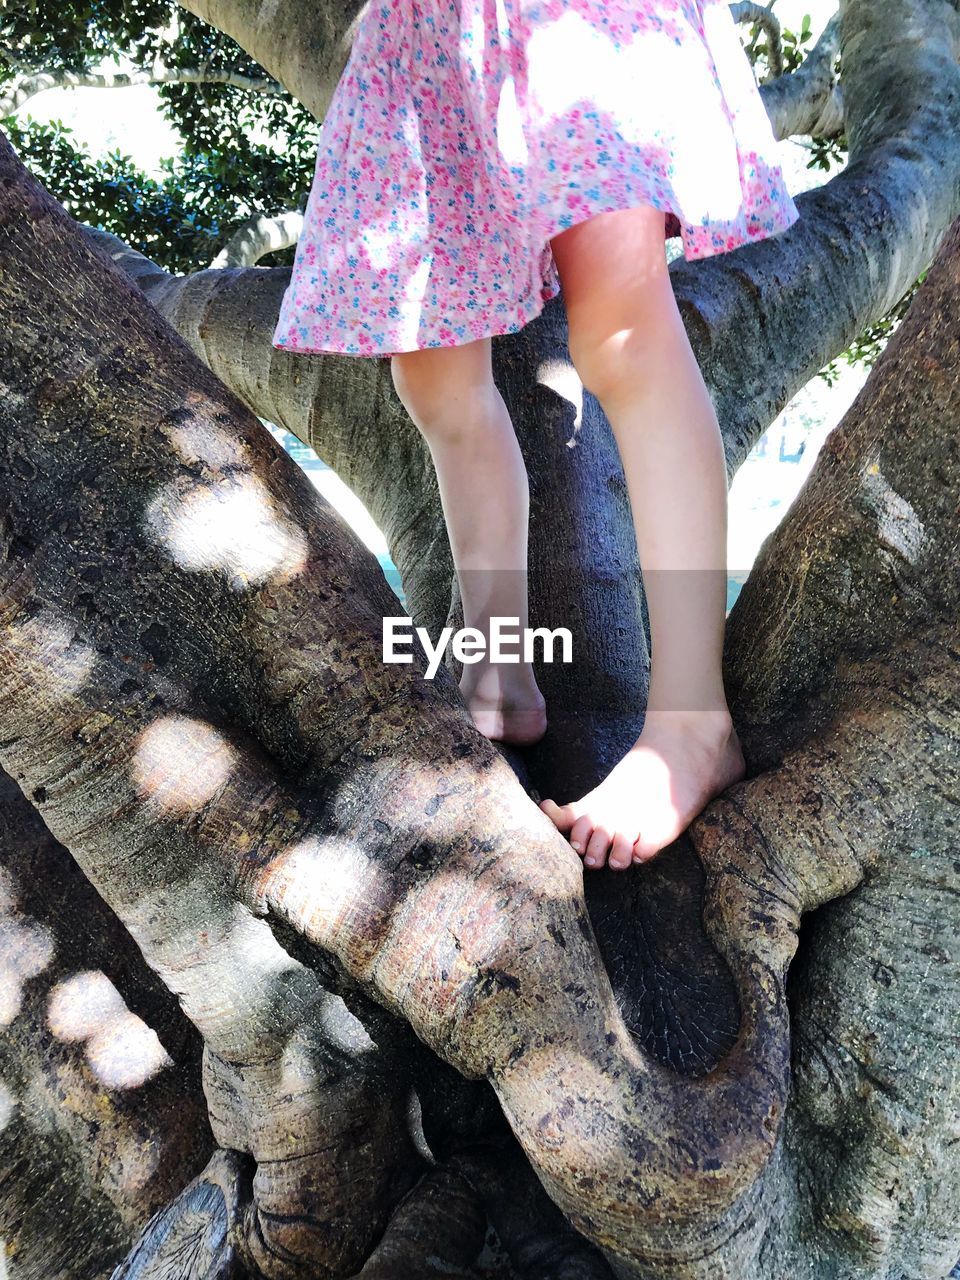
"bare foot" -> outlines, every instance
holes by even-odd
[[[648,859],[677,838],[713,797],[744,776],[745,765],[737,734],[727,713],[648,712],[642,733],[636,743],[601,783],[580,800],[561,806],[547,799],[540,806],[583,858],[587,868],[602,867],[605,861],[618,870]]]
[[[545,701],[537,686],[532,671],[524,667],[506,667],[502,664],[486,664],[479,672],[477,667],[465,667],[460,687],[475,725],[482,734],[492,740],[520,746],[533,744],[544,736],[547,722]]]

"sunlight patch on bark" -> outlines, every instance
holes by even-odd
[[[873,461],[865,465],[861,472],[861,483],[869,504],[877,517],[879,538],[912,565],[917,564],[924,548],[925,538],[924,524],[912,505],[900,494],[896,492],[884,477],[877,462]]]
[[[77,638],[77,626],[69,617],[46,607],[33,617],[11,625],[6,632],[5,641],[20,671],[21,679],[35,681],[37,686],[52,703],[73,693],[87,682],[96,657],[94,648]]]
[[[24,983],[42,972],[52,961],[55,949],[53,938],[49,931],[42,926],[8,917],[0,921],[0,1026],[10,1026],[21,1010]]]
[[[233,476],[216,483],[199,483],[181,478],[163,485],[146,510],[145,525],[148,535],[165,548],[179,568],[196,571],[218,570],[226,574],[233,589],[242,590],[272,577],[285,582],[302,571],[308,556],[308,542],[302,531],[278,510],[275,500],[259,480],[250,476]]]
[[[566,445],[572,448],[576,443],[576,437],[581,428],[583,412],[583,385],[575,368],[569,360],[548,359],[540,362],[535,371],[535,380],[537,384],[547,387],[562,399],[567,401],[575,410],[572,434]]]
[[[371,876],[380,869],[360,848],[348,841],[323,841],[317,836],[308,836],[290,848],[271,863],[267,871],[270,900],[283,904],[283,911],[293,920],[303,921],[310,936],[325,937],[341,914],[350,910],[363,911],[362,899],[371,882]]]
[[[49,997],[47,1019],[49,1030],[64,1043],[84,1043],[86,1062],[100,1081],[109,1088],[124,1089],[139,1087],[172,1063],[153,1029],[129,1010],[123,998],[110,979],[100,970],[78,973],[56,984]]]
[[[197,395],[196,418],[187,420],[180,419],[176,424],[162,423],[161,429],[185,462],[193,464],[201,463],[213,469],[248,465],[248,451],[244,443],[238,437],[212,425],[203,416],[207,403]]]
[[[7,1085],[0,1081],[0,1133],[7,1126],[11,1119],[17,1104],[15,1096]],[[0,1239],[0,1254],[2,1254],[3,1243]],[[2,1276],[2,1270],[0,1270],[0,1276]]]
[[[167,715],[153,722],[138,736],[131,765],[131,777],[140,794],[149,800],[152,810],[165,817],[179,817],[197,811],[225,785],[236,763],[237,752],[215,728],[203,721],[182,715]]]

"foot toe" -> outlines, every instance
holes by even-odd
[[[663,846],[655,842],[649,840],[645,840],[641,837],[634,844],[632,850],[632,860],[637,863],[644,863],[654,857],[660,850]]]
[[[584,859],[587,866],[593,868],[602,867],[606,860],[611,841],[611,833],[601,826],[597,826],[593,830],[586,845]]]
[[[610,867],[617,869],[624,869],[630,866],[633,858],[633,844],[630,838],[618,831],[614,837],[608,860]]]
[[[571,844],[580,855],[584,856],[593,828],[591,820],[584,815],[577,818],[573,824],[568,837]]]
[[[545,799],[540,802],[539,807],[553,822],[562,833],[568,832],[575,822],[577,817],[572,805],[559,805],[551,799]]]

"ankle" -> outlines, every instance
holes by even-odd
[[[530,664],[498,664],[484,662],[464,666],[459,686],[465,698],[493,704],[539,704],[544,701],[538,687],[533,669]]]
[[[712,706],[699,709],[673,709],[648,706],[645,716],[643,732],[667,733],[673,736],[693,737],[708,743],[724,743],[735,731],[732,716],[725,703],[721,706]]]

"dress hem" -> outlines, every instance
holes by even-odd
[[[323,347],[295,346],[274,342],[270,344],[276,349],[296,355],[341,355],[373,359],[388,359],[395,355],[448,347],[466,346],[475,341],[518,333],[539,317],[548,302],[560,295],[560,288],[533,296],[524,318],[456,342],[436,342],[399,350],[364,351],[339,347]],[[687,226],[681,222],[681,239],[683,243],[683,260],[692,262],[722,255],[761,241],[777,237],[798,221],[800,214],[792,200],[790,207],[780,205],[776,212],[776,226],[772,229],[763,226],[752,233],[748,230],[740,232],[738,243],[732,246],[707,244],[691,251],[684,236]],[[606,210],[596,210],[564,227],[548,233],[547,241],[599,213],[642,206],[636,205],[618,205]],[[664,209],[664,215],[678,217],[674,210]],[[661,208],[657,204],[642,207]]]
[[[521,331],[540,315],[548,302],[559,295],[559,290],[546,297],[541,295],[533,298],[533,304],[522,321],[513,320],[509,324],[488,330],[484,333],[455,342],[436,342],[400,350],[366,351],[351,349],[324,347],[294,346],[273,342],[272,346],[276,349],[296,355],[341,355],[365,358],[386,359],[398,354],[408,354],[413,352],[448,347],[464,346],[488,337],[507,336]]]

